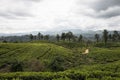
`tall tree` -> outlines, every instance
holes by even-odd
[[[66,38],[66,33],[62,33],[61,36],[61,38],[64,42]]]
[[[73,35],[73,38],[72,38],[74,42],[76,42],[78,38],[77,36]]]
[[[105,45],[107,43],[108,39],[108,32],[109,31],[105,30],[103,32],[103,38]]]
[[[118,41],[119,39],[119,35],[118,31],[114,31],[113,34],[114,41]]]
[[[56,36],[57,41],[61,40],[60,39],[60,37],[58,33]]]
[[[37,38],[36,34],[35,36],[34,34],[33,39],[36,40]]]
[[[70,30],[67,34],[66,32],[66,37],[67,37],[69,41],[73,38],[73,34]]]
[[[78,39],[79,42],[82,42],[83,36],[81,34]]]
[[[120,42],[120,33],[118,39]]]
[[[33,41],[34,36],[31,34],[29,36],[31,41],[32,39]]]
[[[116,41],[116,35],[114,33],[112,36],[112,40],[113,42]]]
[[[118,31],[114,31],[114,33],[117,37],[119,35]]]
[[[42,41],[44,37],[41,33],[41,36],[40,37]]]
[[[112,34],[109,34],[108,37],[111,42],[112,40]]]
[[[39,31],[38,36],[39,41],[41,38],[41,33]]]
[[[99,34],[95,34],[95,38],[97,43],[99,42],[99,38],[100,38]]]
[[[45,40],[49,40],[49,35],[45,35],[44,38]]]

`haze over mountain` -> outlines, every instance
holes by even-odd
[[[92,35],[92,37],[96,34],[100,34],[100,36],[103,32],[103,30],[88,30],[74,29],[66,29],[62,30],[57,30],[43,31],[36,31],[28,32],[14,33],[0,33],[0,36],[16,36],[29,35],[30,34],[37,35],[39,32],[45,35],[49,34],[50,35],[56,36],[56,34],[60,34],[64,32],[65,32],[65,33],[70,31],[74,33],[74,34],[79,36],[81,34],[87,37],[91,37]],[[109,29],[109,33],[111,33],[115,30],[112,30],[110,31]],[[120,32],[119,30],[118,32]]]

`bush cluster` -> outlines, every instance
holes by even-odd
[[[120,73],[114,73],[108,72],[98,71],[88,72],[84,72],[72,70],[71,71],[57,72],[24,72],[8,73],[1,73],[0,76],[0,80],[120,80]]]

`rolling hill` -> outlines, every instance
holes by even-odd
[[[66,61],[62,63],[63,65],[68,63],[66,62],[69,62],[69,58],[70,60],[73,53],[72,54],[71,50],[68,49],[61,46],[55,45],[56,44],[44,43],[16,43],[18,44],[12,43],[0,43],[0,63],[1,69],[4,68],[9,67],[7,66],[14,64],[12,63],[16,61],[19,62],[23,62],[21,63],[26,66],[23,66],[24,70],[25,68],[28,69],[24,71],[31,71],[30,68],[30,64],[37,64],[41,66],[46,65],[44,66],[49,66],[54,60],[54,59],[58,58],[56,59],[60,59]],[[27,64],[27,65],[24,64],[28,63]]]
[[[92,79],[99,80],[115,80],[120,79],[120,65],[120,44],[112,44],[106,47],[101,46],[101,44],[93,45],[89,46],[89,50],[90,50],[89,54],[85,55],[81,53],[86,49],[83,44],[82,46],[80,43],[60,42],[45,42],[33,41],[35,42],[21,43],[0,43],[0,72],[18,72],[16,73],[8,73],[0,74],[0,78],[3,79],[9,79],[10,78],[14,80],[14,78],[19,78],[23,80],[54,80],[82,80],[94,80]]]

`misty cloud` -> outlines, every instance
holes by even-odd
[[[112,7],[119,6],[120,6],[120,0],[97,0],[93,3],[92,4],[91,6],[97,11],[106,10]]]
[[[25,2],[40,2],[42,0],[18,0],[16,1]],[[13,1],[15,2],[16,0]]]
[[[6,0],[1,0],[0,7],[0,17],[4,18],[13,19],[17,19],[27,17],[33,17],[33,15],[30,11],[33,5],[34,4],[38,3],[38,2],[42,0],[8,0],[10,1]],[[37,3],[33,3],[34,2],[35,2]]]
[[[94,10],[95,14],[94,12],[93,16],[103,18],[109,18],[113,17],[120,16],[120,11],[119,13],[120,9],[120,0],[96,0],[95,2],[90,5],[90,7]]]
[[[116,6],[114,7],[110,7],[110,8],[106,10],[96,11],[92,9],[88,9],[90,10],[83,13],[84,14],[88,16],[90,16],[96,18],[106,18],[104,19],[115,17],[120,16],[120,12],[118,11],[120,11],[120,7]]]
[[[25,17],[32,17],[33,15],[26,12],[17,11],[19,12],[15,11],[14,12],[10,11],[6,11],[4,12],[0,12],[0,17],[8,19],[17,19]]]
[[[120,11],[120,7],[112,7],[104,11],[100,11],[100,14],[99,12],[98,17],[110,18],[113,17],[120,16],[120,12],[118,11]]]
[[[110,29],[108,30],[119,29],[120,31],[120,22],[119,24],[120,18],[120,0],[0,0],[0,33],[3,32],[8,32],[6,33],[13,32],[24,32],[31,31],[52,30],[69,29],[73,29],[92,30],[97,30]]]

